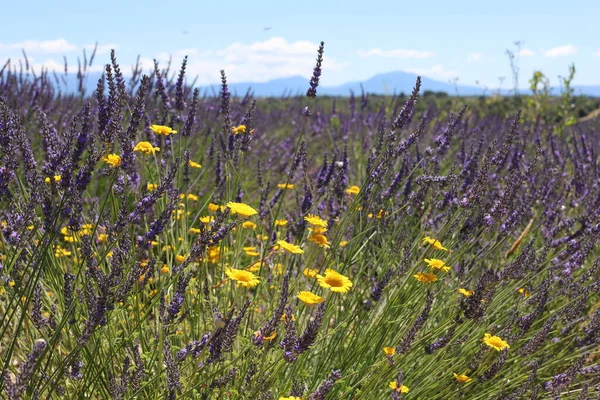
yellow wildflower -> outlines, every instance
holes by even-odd
[[[259,284],[260,280],[259,277],[248,271],[235,269],[227,266],[225,273],[230,279],[235,280],[238,284],[238,286],[243,286],[247,288],[251,288]]]
[[[390,388],[404,394],[408,393],[410,390],[407,386],[403,385],[399,388],[397,388],[397,384],[396,381],[392,381],[391,383],[390,381],[389,388]]]
[[[285,219],[277,219],[279,220],[275,220],[275,226],[280,226],[278,227],[285,226],[288,224],[288,221]]]
[[[441,270],[445,272],[449,271],[450,267],[446,265],[444,261],[439,259],[424,259],[425,262],[430,266],[432,270],[435,269]]]
[[[149,192],[156,190],[158,187],[158,185],[153,183],[148,183],[146,187],[147,191],[151,191]]]
[[[326,269],[325,274],[321,275],[317,274],[316,276],[318,283],[321,287],[330,289],[332,292],[347,293],[353,285],[352,281],[347,277],[338,273],[338,272],[332,269]]]
[[[277,244],[282,248],[287,251],[293,254],[303,254],[304,252],[300,247],[287,242],[288,241],[282,240],[278,240]]]
[[[160,135],[167,136],[171,134],[177,134],[178,132],[167,126],[157,125],[152,125],[149,127],[155,134]]]
[[[166,275],[169,274],[170,270],[168,266],[165,264],[164,264],[160,271],[160,272],[162,275]]]
[[[243,228],[248,229],[255,229],[257,226],[257,224],[251,221],[245,221],[242,225]]]
[[[298,299],[307,305],[311,306],[319,304],[323,302],[324,298],[313,293],[309,291],[300,291],[297,296]]]
[[[234,134],[245,133],[247,128],[245,124],[244,126],[243,124],[236,127],[232,127],[232,133]]]
[[[288,183],[281,183],[276,186],[281,189],[292,189],[294,188],[294,184]]]
[[[307,278],[312,278],[316,276],[317,275],[319,271],[316,269],[305,268],[303,272],[304,276],[309,277]]]
[[[350,186],[345,192],[348,194],[352,195],[356,195],[360,193],[360,189],[359,187],[354,185],[355,186]]]
[[[328,225],[327,221],[323,219],[318,216],[309,214],[308,216],[304,218],[305,221],[314,226],[317,227],[327,228],[329,226]]]
[[[458,291],[460,293],[466,297],[469,297],[473,295],[475,291],[462,288],[459,288]]]
[[[437,281],[438,279],[436,275],[434,274],[418,272],[414,277],[420,282],[425,283],[432,283]]]
[[[121,165],[121,158],[119,155],[115,154],[109,154],[104,157],[103,157],[102,161],[103,161],[108,164],[113,168],[117,167]]]
[[[330,243],[325,235],[318,233],[314,233],[308,236],[308,241],[318,244],[321,247],[329,248],[330,247]]]
[[[500,351],[504,350],[506,348],[510,348],[509,344],[497,336],[493,336],[488,333],[486,333],[483,338],[483,342],[490,347],[494,348],[495,350]]]
[[[188,233],[193,234],[199,234],[201,233],[201,229],[195,228],[190,228],[188,231]]]
[[[440,241],[439,241],[428,236],[425,236],[423,239],[423,244],[427,243],[437,250],[449,251],[448,250],[448,249],[443,246]]]
[[[243,217],[249,217],[258,213],[255,209],[250,206],[243,203],[232,202],[228,202],[226,206],[231,210],[232,214],[237,214]]]
[[[384,353],[388,356],[392,356],[394,355],[396,351],[394,347],[384,347],[383,349]]]
[[[456,380],[460,383],[466,383],[472,380],[471,379],[471,378],[464,374],[459,374],[453,373],[454,376]]]
[[[530,291],[526,288],[519,288],[518,291],[518,293],[522,294],[525,297],[527,297],[531,295]]]
[[[197,169],[199,169],[203,166],[200,164],[190,160],[188,164],[189,164],[189,167]]]
[[[160,151],[160,147],[155,147],[150,143],[146,141],[141,141],[143,142],[139,142],[134,148],[135,153],[136,152],[140,152],[144,154],[149,154],[154,155],[155,153]]]
[[[54,182],[60,182],[62,178],[61,175],[56,175],[53,177]],[[50,177],[46,177],[44,181],[48,184],[53,183]]]
[[[183,262],[186,258],[186,256],[182,255],[176,255],[175,258],[176,263],[179,264],[183,263]]]

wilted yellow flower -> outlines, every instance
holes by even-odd
[[[188,164],[189,164],[189,167],[199,169],[203,166],[202,165],[193,161],[190,160]]]
[[[458,291],[460,293],[466,297],[469,297],[473,295],[474,293],[474,291],[472,290],[468,290],[463,288],[459,288]]]
[[[395,347],[384,347],[383,349],[384,353],[388,356],[393,356],[395,353],[396,352]]]
[[[177,134],[178,132],[167,126],[157,125],[152,125],[149,127],[155,134],[160,135],[167,136],[171,134]]]
[[[319,271],[316,269],[305,268],[303,272],[304,276],[309,277],[307,278],[312,278],[316,276],[317,275]]]
[[[460,383],[466,383],[472,380],[471,379],[471,378],[464,374],[459,374],[453,373],[454,376],[456,380]]]
[[[345,191],[347,194],[356,195],[360,193],[360,189],[359,187],[354,185],[355,186],[351,186]]]
[[[403,385],[399,388],[397,388],[397,384],[396,381],[392,381],[391,383],[390,381],[389,388],[390,388],[404,394],[408,393],[410,390],[407,386]]]
[[[498,351],[501,351],[506,348],[510,348],[509,344],[503,340],[498,336],[493,336],[487,333],[484,335],[483,342],[488,346],[493,348]]]
[[[288,241],[282,240],[278,240],[277,244],[282,248],[287,251],[293,254],[303,254],[304,252],[300,247],[287,242]]]
[[[228,202],[226,206],[231,210],[232,214],[237,214],[243,217],[249,217],[258,213],[255,209],[243,203],[232,202]]]
[[[286,226],[288,223],[289,222],[285,219],[277,219],[279,220],[275,220],[275,225],[278,226]]]
[[[425,236],[423,239],[423,243],[427,243],[431,245],[433,247],[438,250],[448,251],[448,249],[443,246],[440,241],[439,241],[428,236]]]
[[[414,277],[420,282],[425,283],[432,283],[437,281],[438,279],[436,275],[435,274],[418,272]]]
[[[119,155],[115,154],[109,154],[102,158],[104,162],[108,164],[113,168],[117,167],[121,165],[121,158]]]
[[[319,304],[323,302],[324,298],[313,293],[309,291],[300,291],[297,296],[298,299],[307,305],[311,306]]]
[[[242,225],[243,228],[250,229],[255,229],[257,225],[254,222],[250,221],[245,221]]]
[[[60,182],[62,178],[61,175],[55,175],[54,178],[54,182]],[[46,177],[44,181],[48,184],[51,183],[52,183],[52,181],[50,177]]]
[[[437,269],[446,272],[450,270],[450,267],[446,265],[444,261],[439,259],[424,259],[424,260],[432,269]]]
[[[145,154],[150,154],[154,155],[155,153],[160,151],[160,149],[161,148],[152,146],[152,144],[146,141],[141,141],[143,142],[139,142],[134,148],[134,151],[139,152]]]
[[[243,124],[236,127],[232,127],[232,133],[236,134],[241,133],[245,133],[246,131],[246,125],[243,125]]]
[[[276,186],[281,189],[292,189],[294,188],[294,184],[288,183],[281,183]]]
[[[305,221],[314,226],[319,227],[326,228],[329,226],[328,225],[327,221],[323,219],[318,216],[309,214],[309,215],[304,218]]]
[[[338,273],[338,272],[332,269],[326,269],[325,274],[321,275],[317,274],[316,276],[318,283],[321,287],[330,289],[332,292],[347,293],[353,285],[352,281],[347,277]]]
[[[238,284],[238,286],[243,286],[247,288],[251,288],[259,284],[260,280],[259,277],[248,271],[235,269],[233,268],[227,267],[225,273],[230,279],[235,280]]]

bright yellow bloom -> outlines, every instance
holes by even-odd
[[[199,234],[201,233],[201,229],[195,228],[190,228],[188,231],[188,233],[193,234]]]
[[[216,204],[212,203],[209,203],[208,208],[209,211],[214,212],[218,211],[220,208],[220,206]]]
[[[199,169],[203,166],[202,165],[193,161],[190,160],[188,164],[189,164],[189,167]]]
[[[169,274],[170,270],[168,266],[165,264],[164,264],[160,271],[160,272],[162,275],[166,275]]]
[[[288,397],[280,397],[279,400],[304,400],[300,397],[292,396]]]
[[[109,154],[104,157],[103,157],[102,161],[103,161],[108,164],[113,168],[117,167],[121,165],[121,158],[119,155],[115,154]]]
[[[341,240],[343,241],[340,241],[339,246],[340,247],[345,247],[349,242],[345,240]]]
[[[285,219],[277,219],[279,220],[275,220],[275,225],[278,226],[286,226],[288,223],[289,222]]]
[[[139,142],[134,148],[134,151],[143,153],[144,154],[149,154],[154,155],[155,153],[160,151],[160,149],[161,148],[152,146],[152,144],[146,141],[141,141],[143,142]]]
[[[314,233],[308,236],[308,241],[318,244],[321,247],[329,248],[330,247],[330,243],[325,235],[318,233]]]
[[[263,336],[262,339],[264,341],[269,341],[273,340],[276,336],[276,332],[274,330],[271,334]],[[254,331],[254,336],[258,336],[259,334],[259,332],[257,330],[255,333]]]
[[[187,197],[188,200],[194,201],[198,201],[199,199],[200,198],[196,195],[189,193],[187,195],[182,193],[181,195],[180,193],[180,199],[183,199]]]
[[[147,187],[147,191],[151,191],[149,192],[156,190],[158,187],[158,185],[153,183],[148,183],[146,189]]]
[[[352,195],[356,195],[360,193],[360,189],[359,187],[354,185],[355,186],[350,186],[345,192],[348,194]]]
[[[248,271],[235,269],[233,268],[227,267],[225,273],[230,279],[235,280],[238,284],[238,286],[243,286],[247,288],[251,288],[259,284],[260,280],[259,277]]]
[[[15,281],[10,281],[9,284],[10,287],[14,287],[16,285]]]
[[[459,288],[458,291],[460,293],[466,297],[469,297],[473,295],[475,291],[462,288]]]
[[[149,127],[155,134],[160,135],[167,136],[171,134],[177,134],[177,131],[167,126],[156,125],[152,125]]]
[[[199,218],[200,222],[206,225],[215,220],[213,216],[204,216]]]
[[[384,353],[388,356],[392,356],[394,355],[396,351],[394,347],[384,347],[383,349]]]
[[[182,255],[176,255],[175,258],[176,263],[179,264],[183,263],[183,262],[186,258],[186,256]]]
[[[424,260],[432,269],[437,269],[446,272],[450,270],[450,267],[446,265],[444,261],[439,259],[424,259]]]
[[[251,257],[255,257],[260,255],[260,252],[250,250],[245,252],[246,254],[247,255]]]
[[[464,374],[459,374],[453,373],[454,376],[456,380],[460,383],[466,383],[470,381],[472,379]]]
[[[490,347],[494,348],[495,350],[500,351],[504,350],[506,348],[510,348],[509,344],[497,336],[493,336],[487,333],[486,333],[483,338],[483,342]]]
[[[71,255],[72,254],[71,251],[69,251],[59,246],[58,245],[55,249],[55,256],[56,258],[67,257]]]
[[[321,275],[317,274],[316,276],[318,283],[321,287],[330,289],[331,291],[336,292],[344,293],[348,292],[353,285],[352,281],[347,277],[338,273],[338,272],[332,269],[326,269],[325,274]]]
[[[308,216],[304,218],[305,221],[314,226],[318,227],[327,228],[328,224],[326,220],[324,220],[318,216],[309,214]]]
[[[303,254],[304,252],[300,247],[287,242],[287,241],[282,240],[278,240],[277,244],[282,248],[287,251],[293,254]]]
[[[449,251],[448,250],[448,249],[443,246],[440,241],[439,241],[428,236],[425,236],[423,239],[423,243],[427,243],[429,244],[437,250]]]
[[[244,269],[251,272],[256,272],[260,270],[261,262],[263,261],[259,260],[250,265]]]
[[[54,178],[54,182],[60,182],[62,178],[61,175],[55,175]],[[52,183],[52,181],[50,177],[46,177],[44,181],[48,184],[51,183]]]
[[[404,385],[403,385],[399,388],[397,388],[397,384],[396,381],[392,381],[391,383],[390,381],[389,388],[390,388],[404,394],[408,393],[410,390],[409,388]]]
[[[281,189],[294,189],[294,184],[287,183],[281,183],[276,186]]]
[[[323,302],[324,298],[313,293],[309,291],[300,291],[297,296],[298,299],[307,305],[311,306],[319,304]]]
[[[531,295],[530,291],[526,288],[519,288],[518,291],[518,293],[522,294],[525,297],[527,297]]]
[[[316,269],[305,268],[303,272],[304,276],[309,277],[307,278],[312,278],[316,276],[317,275],[319,271]]]
[[[245,133],[246,131],[246,125],[240,125],[236,127],[232,127],[232,133],[236,134],[241,133]]]
[[[438,279],[436,275],[434,274],[418,272],[414,277],[420,282],[425,283],[432,283],[437,281]]]
[[[258,213],[255,209],[243,203],[231,202],[230,202],[226,204],[226,206],[231,209],[232,214],[237,214],[243,217],[249,217]]]
[[[245,221],[242,225],[243,228],[248,229],[255,229],[257,226],[257,224],[251,221]]]

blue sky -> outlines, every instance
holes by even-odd
[[[108,50],[115,46],[122,69],[127,72],[139,53],[145,66],[150,69],[153,57],[164,63],[171,54],[177,64],[186,53],[190,58],[189,71],[201,84],[218,82],[219,70],[224,68],[231,82],[260,81],[295,75],[311,76],[318,41],[325,40],[324,85],[364,80],[378,73],[400,70],[414,72],[444,81],[458,77],[459,84],[499,86],[499,77],[506,77],[503,88],[511,86],[511,73],[506,48],[515,49],[514,41],[523,41],[520,63],[520,87],[525,86],[534,69],[540,69],[556,84],[558,75],[566,75],[569,63],[576,63],[576,84],[600,84],[600,23],[600,2],[575,0],[567,1],[446,1],[434,0],[427,2],[347,0],[343,2],[305,0],[301,2],[269,1],[181,1],[175,2],[148,0],[143,2],[106,0],[99,2],[65,0],[57,2],[35,0],[27,2],[4,2],[0,30],[0,64],[8,58],[19,59],[23,47],[36,67],[45,66],[62,70],[64,54],[73,67],[84,49],[98,42],[101,50],[94,64],[98,70],[108,59]]]

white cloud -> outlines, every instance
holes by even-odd
[[[471,63],[479,61],[483,56],[484,55],[480,52],[472,52],[468,54],[467,59],[468,62]]]
[[[459,77],[459,73],[454,70],[448,70],[444,68],[442,64],[437,64],[430,68],[412,68],[406,69],[407,72],[411,72],[419,75],[435,79],[447,80],[457,78]]]
[[[536,53],[530,49],[524,48],[525,49],[521,49],[518,54],[521,57],[531,57],[536,55]]]
[[[597,57],[600,57],[600,50],[599,50],[595,52],[592,54]]]
[[[0,50],[23,50],[27,53],[39,54],[40,53],[48,54],[57,53],[67,53],[76,50],[78,47],[64,39],[55,39],[57,40],[37,41],[31,40],[18,43],[8,43],[10,44],[0,43]]]
[[[114,44],[107,44],[103,45],[97,45],[96,51],[96,55],[104,55],[109,53],[113,49],[118,49],[118,45]],[[88,44],[83,46],[83,47],[90,55],[96,46],[95,44]]]
[[[574,46],[569,44],[569,45],[558,46],[544,52],[545,57],[559,57],[571,55],[576,53],[578,49]]]
[[[264,41],[251,43],[233,43],[222,49],[203,51],[194,48],[177,50],[170,53],[159,53],[154,56],[163,68],[171,57],[173,62],[172,70],[178,68],[178,64],[184,56],[188,54],[187,76],[191,78],[198,76],[198,84],[218,83],[220,79],[220,70],[224,69],[229,82],[261,82],[284,77],[296,76],[311,77],[319,44],[306,41],[289,42],[285,39],[280,37],[274,37]],[[347,64],[325,54],[322,67],[324,75],[342,70]],[[153,69],[153,60],[149,58],[142,58],[140,62],[144,70]]]
[[[380,57],[389,58],[412,59],[423,59],[433,57],[434,53],[430,51],[419,50],[413,49],[398,49],[384,50],[377,48],[372,49],[368,50],[361,49],[357,50],[357,54],[362,57]]]

